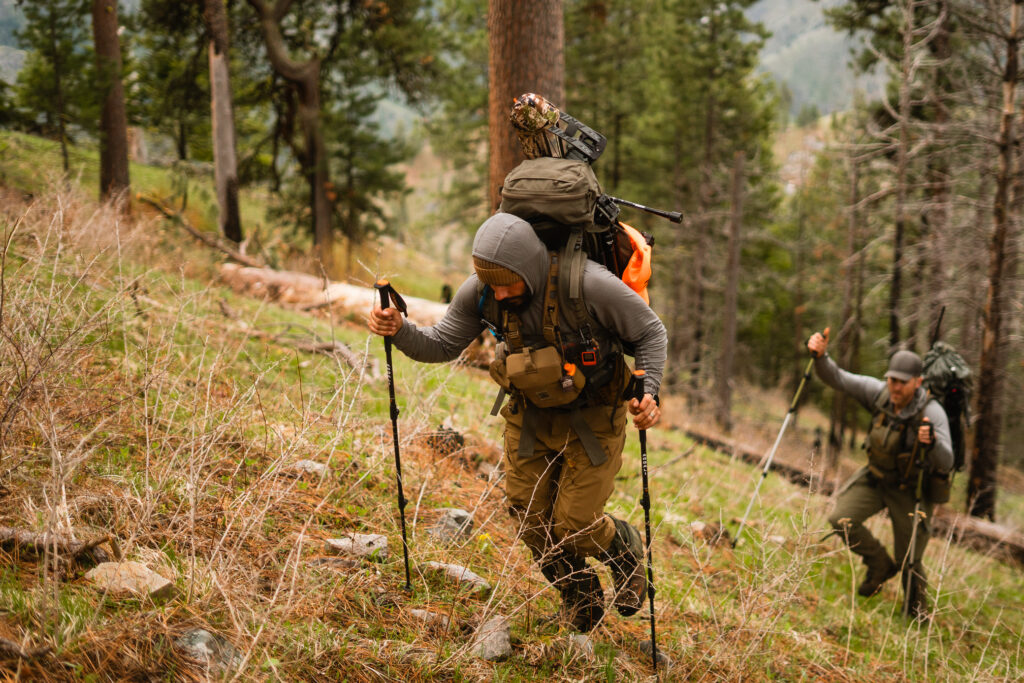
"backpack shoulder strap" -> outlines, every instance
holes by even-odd
[[[570,237],[562,251],[560,259],[560,268],[561,272],[559,294],[563,302],[573,329],[579,331],[584,338],[592,337],[591,329],[594,322],[585,304],[583,296],[583,281],[585,268],[588,257],[583,247],[584,234],[580,231],[576,231]]]

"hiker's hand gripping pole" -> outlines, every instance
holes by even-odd
[[[827,345],[830,328],[826,328],[822,334],[815,333],[808,342],[808,347],[811,352],[811,356],[805,368],[804,372],[776,439],[765,459],[762,472],[756,484],[755,489],[737,529],[733,547],[738,544],[753,504],[757,497],[761,485],[769,472],[773,459],[785,432],[797,409],[800,396],[807,382],[810,378],[814,360],[824,354]]]
[[[642,504],[645,520],[645,552],[649,606],[651,641],[652,667],[657,675],[658,656],[656,641],[656,633],[654,609],[654,597],[655,593],[653,577],[651,542],[650,515],[650,503],[646,435],[646,428],[639,428],[639,438],[641,457],[642,489]],[[644,380],[645,370],[635,370],[626,391],[627,397],[642,402],[645,397]],[[644,414],[647,420],[653,420],[653,410],[650,415]],[[647,422],[637,422],[638,427]]]
[[[398,495],[398,505],[400,513],[402,541],[405,569],[405,591],[412,591],[408,546],[404,512],[407,502],[404,496],[398,429],[398,422],[399,410],[396,402],[392,355],[392,340],[390,336],[384,336],[390,406],[390,415],[392,427]],[[400,314],[407,315],[407,308],[403,299],[388,281],[381,279],[374,286],[379,291],[381,310],[386,309],[393,303]]]
[[[919,429],[919,435],[911,454],[910,463],[911,468],[916,463],[919,468],[915,491],[915,506],[912,519],[912,531],[906,554],[901,564],[904,595],[902,614],[905,618],[911,616],[911,606],[913,591],[917,591],[915,576],[918,570],[919,559],[916,550],[919,522],[928,516],[922,508],[923,485],[926,463],[917,461],[921,445],[929,445],[934,439],[930,420],[925,416]]]

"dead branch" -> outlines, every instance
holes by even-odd
[[[13,641],[4,638],[0,638],[0,660],[20,659],[27,660],[37,659],[47,654],[52,651],[52,647],[48,646],[27,649],[23,648]]]
[[[218,250],[237,262],[250,267],[261,268],[265,265],[260,261],[244,254],[237,250],[225,244],[215,236],[201,231],[190,225],[183,215],[170,209],[157,199],[141,195],[139,200],[153,207],[165,217],[183,228],[192,236],[206,245]]]
[[[106,556],[105,552],[97,547],[105,543],[114,543],[111,535],[105,535],[89,541],[78,541],[65,535],[46,532],[33,532],[28,530],[9,527],[0,527],[0,546],[14,546],[38,555],[50,550],[75,561],[84,556],[88,555],[90,559],[96,560],[101,559],[98,555]]]

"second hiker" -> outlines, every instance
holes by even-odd
[[[863,558],[868,571],[857,592],[865,597],[875,594],[888,579],[901,572],[911,616],[927,619],[926,578],[921,561],[930,533],[934,503],[946,501],[948,494],[948,473],[954,463],[947,415],[942,408],[922,387],[922,360],[912,351],[898,351],[891,357],[884,381],[844,371],[826,354],[827,340],[816,332],[807,343],[808,349],[816,355],[815,368],[818,375],[826,384],[853,397],[873,415],[865,446],[869,462],[841,486],[829,523],[854,552]],[[884,509],[888,510],[894,534],[894,557],[890,554],[862,523]],[[922,474],[926,483],[914,549],[910,547],[918,481]]]

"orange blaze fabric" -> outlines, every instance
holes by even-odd
[[[649,306],[650,301],[647,289],[652,272],[651,266],[652,260],[652,250],[640,232],[623,222],[622,227],[631,240],[634,250],[632,255],[622,275],[622,279],[628,286],[639,294]]]

